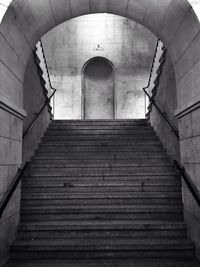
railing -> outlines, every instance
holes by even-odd
[[[155,73],[153,72],[155,72],[155,68],[156,60],[159,50],[159,46],[161,42],[159,39],[157,39],[155,51],[153,57],[151,66],[150,71],[150,73],[148,81],[147,86],[144,87],[144,89],[149,89],[151,86],[153,77]],[[145,115],[147,111],[147,105],[148,107],[147,101],[146,94],[144,94],[145,108]]]
[[[145,94],[149,99],[150,103],[153,105],[164,120],[167,125],[177,138],[179,141],[179,133],[175,126],[173,125],[166,115],[166,112],[161,111],[161,110],[154,100],[147,91],[148,88],[150,87],[152,76],[154,66],[157,52],[158,51],[159,39],[156,46],[155,52],[152,63],[149,79],[148,84],[147,86],[143,88],[143,90]],[[200,207],[200,194],[197,188],[193,182],[183,166],[176,160],[172,161],[174,162],[176,168],[179,172],[188,188],[199,207]]]
[[[14,178],[8,190],[4,196],[1,202],[0,209],[0,218],[2,217],[3,213],[9,202],[18,185],[21,180],[21,179],[25,172],[29,164],[29,162],[27,161],[24,166],[23,168],[19,168],[18,172]]]
[[[41,46],[41,50],[43,55],[44,62],[46,71],[47,71],[47,77],[49,84],[50,87],[53,91],[56,90],[52,85],[49,71],[47,62],[45,53],[44,48],[42,41],[41,39],[39,42]],[[55,104],[55,100],[53,97],[53,113],[54,115]]]
[[[23,176],[29,165],[29,161],[27,161],[22,168],[19,168],[17,173],[10,185],[2,200],[0,204],[0,218],[1,218],[12,196],[21,180]],[[23,140],[29,131],[43,111],[47,105],[49,105],[50,102],[54,95],[57,90],[58,89],[56,89],[52,87],[49,73],[46,59],[43,46],[42,47],[42,49],[45,62],[45,65],[47,69],[48,76],[50,87],[53,91],[53,92],[49,98],[47,97],[46,101],[45,102],[41,108],[38,113],[36,113],[34,117],[29,124],[23,133]],[[42,40],[41,43],[42,44]]]
[[[148,83],[146,87],[144,87],[144,89],[148,89],[151,83],[153,72],[155,62],[158,50],[160,40],[159,42],[159,38],[157,41],[155,50],[151,66],[149,78]]]
[[[179,139],[179,135],[178,131],[175,127],[167,117],[165,114],[167,113],[161,111],[161,110],[158,106],[155,101],[147,92],[145,88],[143,88],[144,93],[147,95],[150,101],[155,107],[164,120],[167,125],[172,131],[177,138]]]
[[[23,138],[25,137],[35,122],[41,114],[43,110],[44,110],[47,105],[49,105],[50,102],[53,96],[55,95],[56,89],[55,89],[51,96],[46,100],[44,104],[41,108],[39,112],[35,114],[35,116],[31,121],[23,133]]]
[[[41,46],[41,50],[43,55],[44,62],[46,71],[47,71],[47,77],[49,84],[51,90],[53,90],[53,93],[49,96],[51,97],[47,98],[44,104],[41,108],[37,114],[36,112],[34,117],[30,122],[23,133],[23,138],[24,138],[35,122],[47,105],[49,105],[51,100],[54,96],[57,90],[58,89],[55,89],[52,85],[49,71],[48,67],[45,53],[42,41],[41,39],[39,42]],[[53,105],[54,107],[54,104]]]
[[[185,170],[185,168],[179,163],[177,162],[179,161],[174,160],[174,163],[177,169],[180,173],[183,178],[185,183],[190,191],[192,195],[196,201],[199,207],[200,207],[200,195],[198,190],[187,173]]]

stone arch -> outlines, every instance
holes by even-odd
[[[0,26],[0,110],[3,110],[0,131],[0,150],[2,155],[0,165],[4,180],[11,179],[7,176],[13,176],[16,170],[9,169],[9,165],[18,166],[21,162],[21,147],[20,143],[22,134],[22,121],[26,114],[23,108],[23,87],[25,70],[30,55],[37,41],[48,31],[59,24],[72,18],[83,15],[94,13],[101,13],[105,12],[123,16],[132,19],[146,27],[156,35],[164,44],[173,62],[176,78],[178,108],[175,114],[179,120],[179,128],[181,139],[181,152],[183,161],[188,167],[189,172],[192,176],[194,183],[198,183],[199,176],[195,176],[195,170],[189,166],[193,164],[190,154],[196,154],[198,159],[199,154],[200,132],[199,128],[192,129],[191,118],[198,123],[200,116],[197,111],[193,118],[192,111],[200,107],[199,72],[200,74],[200,23],[190,3],[186,0],[87,0],[61,0],[57,1],[53,0],[13,0],[10,5],[4,17]],[[197,214],[196,209],[189,205],[188,211]],[[15,117],[11,120],[10,114]],[[195,162],[199,167],[200,163],[196,161]],[[196,138],[192,135],[195,131]],[[187,147],[188,152],[184,152]]]
[[[181,110],[187,102],[191,101],[190,94],[186,95],[187,88],[184,88],[185,82],[194,93],[196,89],[196,84],[191,81],[192,77],[188,77],[186,82],[184,77],[198,59],[197,54],[191,46],[200,29],[200,24],[191,6],[187,0],[177,0],[173,1],[169,0],[163,1],[147,0],[125,0],[121,1],[115,0],[92,1],[78,0],[74,1],[70,0],[55,1],[51,0],[39,1],[25,1],[15,0],[10,5],[6,13],[0,26],[1,36],[1,60],[6,69],[2,75],[4,81],[6,75],[7,85],[10,90],[4,92],[5,97],[15,105],[22,109],[22,91],[24,74],[28,58],[37,41],[49,30],[59,24],[72,18],[86,14],[106,12],[127,17],[134,20],[147,28],[162,40],[170,55],[173,62],[176,74],[178,97],[178,105]],[[14,87],[15,92],[11,91]],[[180,96],[185,95],[184,99]]]

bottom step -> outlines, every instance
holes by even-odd
[[[122,259],[108,260],[72,260],[74,261],[66,260],[40,260],[20,261],[10,261],[4,266],[7,267],[162,267],[195,267],[199,267],[200,265],[199,261],[195,260],[182,260],[176,259],[178,258],[171,260],[155,259],[149,258],[151,259],[146,259],[140,260],[132,259],[124,260],[126,259],[120,260]]]

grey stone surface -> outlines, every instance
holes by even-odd
[[[33,47],[40,37],[55,26],[61,21],[69,18],[66,14],[70,14],[70,17],[76,16],[81,14],[90,13],[89,6],[89,1],[70,1],[74,6],[66,5],[66,12],[58,12],[56,19],[53,10],[58,10],[63,8],[63,1],[54,1],[55,4],[51,10],[50,1],[45,0],[43,1],[34,1],[30,0],[24,1],[18,0],[13,1],[0,26],[1,36],[1,50],[0,57],[5,67],[8,71],[0,71],[0,80],[5,82],[5,86],[0,86],[0,94],[5,96],[5,87],[7,92],[6,95],[10,101],[22,108],[23,85],[25,69],[31,50],[29,47]],[[169,52],[175,67],[175,73],[185,73],[185,70],[191,70],[185,75],[181,76],[181,82],[177,86],[177,92],[178,108],[183,108],[194,99],[199,98],[199,74],[200,66],[195,60],[195,65],[191,67],[191,63],[187,62],[184,64],[175,65],[176,60],[183,58],[186,52],[188,57],[194,58],[199,53],[199,49],[186,49],[199,40],[194,38],[198,35],[199,28],[199,24],[195,22],[195,16],[191,11],[191,7],[188,1],[184,0],[160,1],[161,0],[121,1],[113,0],[109,12],[118,12],[125,16],[131,17],[153,31],[162,40],[166,47],[170,46]],[[121,11],[117,10],[116,6],[121,7]],[[18,30],[12,28],[14,23]],[[100,11],[108,12],[107,8]],[[181,27],[183,20],[185,28]],[[108,1],[101,0],[103,4]],[[193,26],[190,33],[191,22]],[[12,149],[8,152],[12,155]],[[21,38],[23,34],[26,38]],[[20,46],[16,45],[20,41]],[[4,124],[8,123],[7,119]],[[5,164],[5,169],[8,167]],[[195,158],[195,151],[193,156]],[[157,29],[163,29],[160,31]],[[180,131],[183,131],[180,127]]]
[[[159,79],[159,83],[157,87],[156,92],[155,100],[158,106],[160,107],[161,111],[166,113],[166,115],[176,128],[178,129],[178,123],[174,116],[174,112],[177,106],[176,90],[176,86],[175,75],[172,63],[169,55],[167,55],[163,66],[162,67],[162,71],[161,75]],[[163,119],[153,105],[152,107],[152,111],[150,114],[150,121],[163,145],[169,154],[175,159],[179,159],[180,155],[179,141],[172,131],[168,127]]]
[[[128,19],[117,16],[105,14],[100,14],[93,16],[86,16],[72,20],[60,25],[45,35],[42,39],[53,85],[58,91],[55,97],[55,119],[80,119],[83,113],[84,105],[84,82],[85,78],[84,73],[84,68],[86,63],[93,58],[98,57],[103,57],[109,60],[113,64],[114,70],[114,98],[110,101],[115,102],[115,117],[119,119],[132,118],[140,118],[144,117],[144,94],[141,88],[146,86],[148,79],[152,59],[156,44],[156,37],[146,29],[140,25]],[[102,90],[96,88],[96,94]],[[96,49],[100,44],[100,50]]]

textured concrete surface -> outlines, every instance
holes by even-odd
[[[114,71],[113,67],[110,62],[103,58],[98,57],[88,62],[83,71],[84,72],[82,93],[84,98],[83,103],[83,119],[115,119],[115,101],[114,96],[115,98],[114,89]]]
[[[115,99],[111,100],[115,105],[115,118],[140,118],[144,117],[145,106],[144,101],[144,94],[142,89],[148,82],[149,73],[151,66],[151,62],[156,44],[156,37],[150,32],[142,26],[129,19],[117,16],[106,14],[95,14],[74,19],[60,25],[45,35],[42,39],[49,68],[54,87],[59,88],[56,94],[55,111],[55,118],[59,119],[80,119],[83,114],[84,104],[84,98],[87,100],[84,95],[84,67],[87,61],[95,57],[104,57],[112,62],[114,69],[113,86]],[[105,104],[104,107],[99,113],[104,112]]]
[[[0,88],[0,95],[7,101],[0,101],[1,109],[19,118],[20,114],[13,111],[9,106],[16,106],[21,110],[23,107],[23,89],[24,75],[29,56],[37,41],[52,28],[69,19],[80,15],[92,13],[92,9],[96,12],[105,12],[112,13],[128,17],[142,24],[150,30],[162,40],[170,55],[175,69],[177,89],[177,118],[181,118],[181,115],[190,117],[189,113],[195,113],[194,117],[194,121],[198,121],[200,116],[198,111],[200,102],[199,85],[199,76],[200,68],[199,59],[200,51],[198,39],[200,27],[196,16],[187,0],[167,0],[163,1],[157,0],[143,0],[139,1],[135,0],[111,0],[108,6],[108,0],[102,0],[100,6],[97,1],[74,0],[48,1],[17,0],[12,2],[5,15],[0,26],[0,40],[1,48],[0,57],[2,65],[0,72],[0,81],[4,81]],[[199,136],[192,136],[187,143],[181,142],[181,149],[182,153],[189,148],[193,146],[193,152],[187,163],[186,168],[191,175],[195,183],[199,181],[198,170],[200,163],[193,164],[195,160],[196,154],[199,150]],[[21,161],[11,168],[8,160],[6,164],[1,164],[2,174],[4,172],[2,184],[12,177],[10,170],[16,170]],[[7,115],[5,119],[1,121],[1,129],[6,129],[9,122]],[[191,214],[197,217],[196,210],[193,210],[194,203],[190,202],[188,208]],[[8,152],[10,158],[15,149],[14,147],[10,146]],[[186,131],[180,125],[179,127],[180,133]],[[10,137],[6,139],[8,143],[13,142]],[[4,141],[1,141],[1,150],[4,145]],[[8,106],[4,103],[13,103]],[[194,128],[196,128],[196,123],[194,123]],[[6,243],[2,241],[1,238],[2,245]],[[3,140],[5,136],[0,137]],[[195,139],[195,148],[193,142]]]
[[[46,95],[47,93],[45,89],[44,84],[42,84],[40,76],[38,72],[38,67],[35,61],[33,54],[32,54],[29,59],[26,70],[25,74],[24,83],[24,108],[27,112],[27,116],[24,121],[23,128],[23,132],[27,128],[32,120],[35,116],[37,112],[39,112],[41,108],[46,100]],[[26,136],[23,141],[23,163],[30,159],[38,145],[38,143],[43,135],[50,121],[50,115],[48,111],[48,107],[47,106],[39,117],[37,121],[30,130]]]
[[[178,266],[184,259],[189,265],[195,262],[195,246],[186,236],[186,227],[183,220],[181,185],[181,179],[177,174],[173,165],[163,149],[152,128],[147,120],[70,120],[54,120],[48,129],[36,154],[33,158],[28,170],[24,176],[22,183],[21,219],[16,238],[11,247],[11,260],[20,261],[24,265],[27,261],[40,260],[47,264],[51,258],[54,261],[81,260],[86,265],[93,260],[94,266],[102,260],[102,266],[110,261],[119,265],[121,261],[138,262],[145,267],[147,259],[155,266],[164,259],[170,261],[173,266]],[[146,147],[146,157],[142,148]],[[80,148],[82,148],[84,159],[81,155]],[[137,153],[133,150],[137,148]],[[153,153],[155,149],[157,153]]]
[[[174,113],[177,107],[176,84],[174,68],[170,58],[168,54],[166,54],[165,62],[161,68],[162,68],[161,76],[159,78],[159,83],[156,88],[156,92],[155,101],[163,113],[165,111],[168,118],[174,126],[178,129],[178,122],[174,115]],[[150,114],[150,121],[162,143],[169,154],[175,159],[180,160],[180,152],[179,141],[177,138],[165,122],[154,106],[152,106],[152,110]]]

